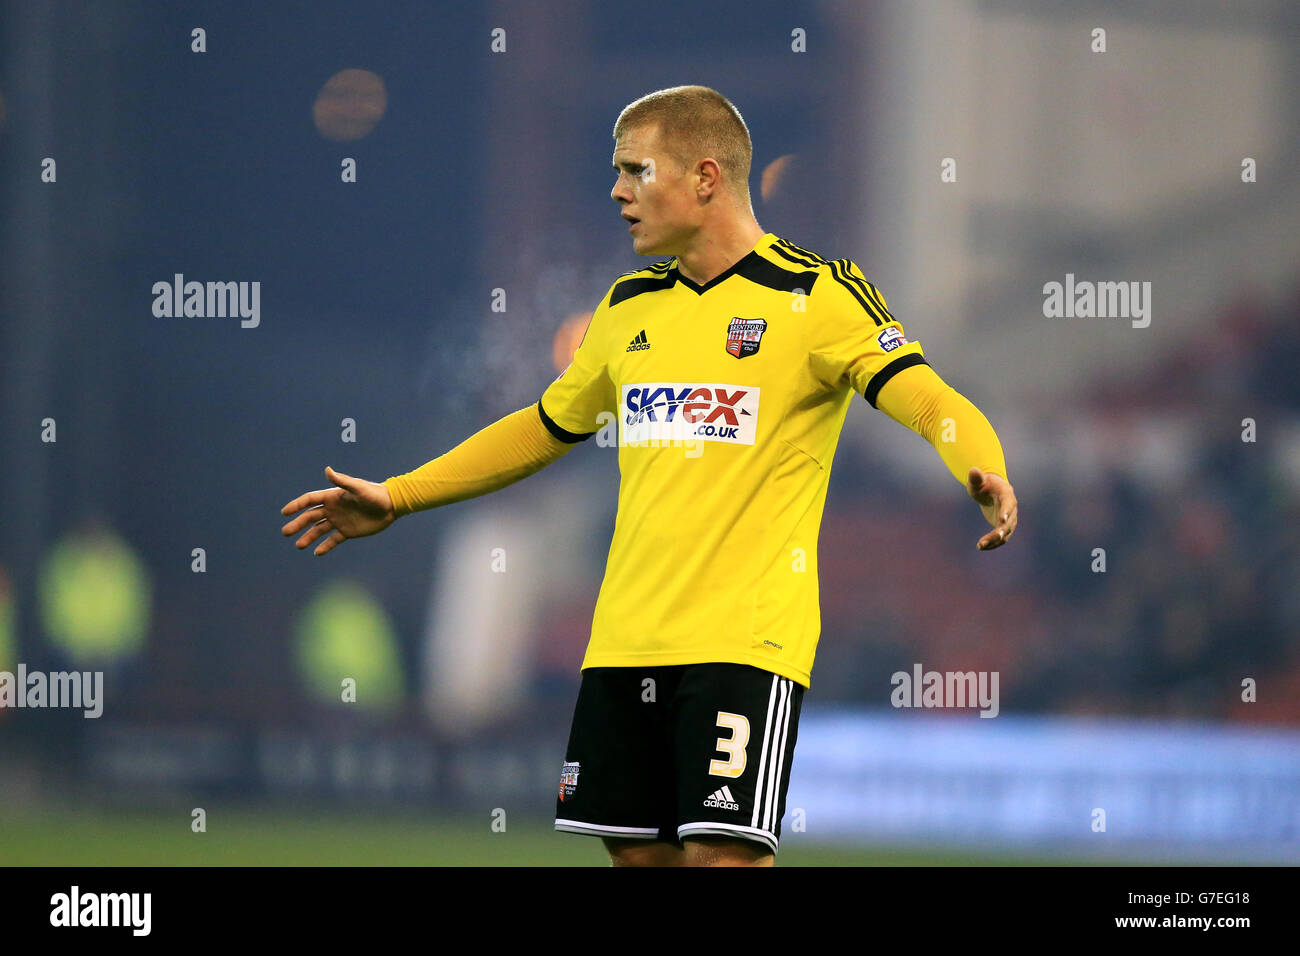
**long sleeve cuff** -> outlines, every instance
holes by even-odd
[[[967,486],[969,469],[973,467],[999,475],[1009,481],[1002,447],[992,426],[976,406],[944,381],[929,365],[917,365],[899,372],[878,397],[878,408],[895,420],[921,435],[935,448],[945,465],[963,487]]]
[[[487,426],[441,456],[410,472],[388,478],[382,483],[392,498],[395,514],[400,516],[479,496],[503,488],[536,472],[576,447],[555,438],[542,421],[538,404],[534,403]]]

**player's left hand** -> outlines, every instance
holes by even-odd
[[[968,477],[968,492],[980,506],[985,518],[994,529],[977,542],[977,550],[990,550],[1004,545],[1014,532],[1018,521],[1018,503],[1011,484],[1002,476],[971,467]]]

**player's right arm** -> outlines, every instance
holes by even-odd
[[[575,445],[556,438],[544,424],[538,402],[508,415],[478,432],[445,454],[410,472],[388,478],[382,485],[391,496],[397,517],[480,496],[503,488],[532,474],[568,453]]]
[[[601,413],[614,410],[614,391],[607,369],[603,338],[608,292],[591,319],[570,363],[544,391],[539,401],[492,424],[445,454],[414,471],[387,479],[383,484],[391,496],[396,517],[489,493],[527,477],[571,451],[577,444],[596,434]]]
[[[376,483],[326,470],[327,477],[338,487],[307,493],[283,506],[282,515],[298,514],[281,529],[286,536],[308,529],[295,544],[299,550],[324,537],[313,553],[321,556],[349,538],[376,534],[391,525],[398,517],[487,494],[517,482],[567,454],[575,445],[596,433],[600,412],[613,411],[613,387],[609,378],[598,331],[592,332],[608,303],[608,294],[597,310],[569,366],[545,390],[540,400],[491,424],[442,455],[410,472]]]

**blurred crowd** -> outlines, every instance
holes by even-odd
[[[1224,309],[1212,329],[1136,377],[1097,382],[1086,398],[1061,405],[1023,434],[1054,447],[1050,468],[1029,474],[1007,453],[1020,504],[1021,525],[1009,546],[988,554],[955,554],[952,527],[968,528],[971,541],[982,531],[970,521],[971,503],[955,494],[940,501],[921,500],[906,488],[886,488],[887,509],[859,506],[852,495],[833,495],[824,520],[821,567],[823,634],[813,678],[815,698],[887,706],[890,674],[919,662],[928,670],[998,669],[1003,712],[1152,716],[1300,724],[1300,587],[1300,293],[1277,307],[1244,295]]]

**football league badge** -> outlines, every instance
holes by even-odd
[[[762,336],[768,326],[764,318],[748,319],[733,317],[729,325],[725,351],[739,359],[756,353],[759,349]]]

